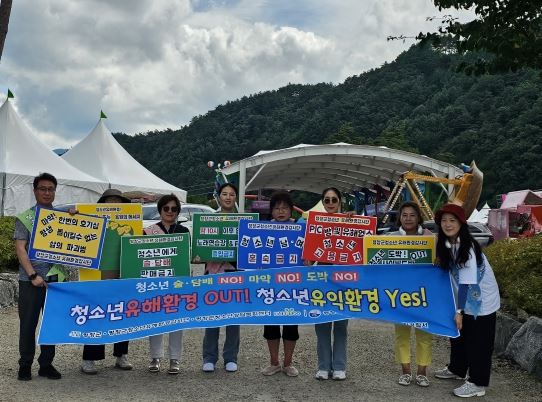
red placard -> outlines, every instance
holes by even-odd
[[[361,264],[363,260],[363,237],[366,235],[372,235],[376,234],[377,219],[374,217],[369,217],[357,215],[349,217],[343,214],[333,214],[311,211],[309,214],[306,227],[305,240],[302,257],[305,260],[323,262],[336,265],[351,264]]]

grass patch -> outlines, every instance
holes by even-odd
[[[18,267],[18,260],[15,251],[15,246],[13,236],[16,217],[0,217],[0,272],[11,271],[17,271]]]

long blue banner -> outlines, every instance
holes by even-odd
[[[285,268],[240,272],[194,277],[180,277],[153,279],[130,279],[83,282],[53,283],[49,285],[38,342],[42,344],[102,344],[130,340],[183,329],[213,327],[237,324],[243,325],[286,324],[314,324],[346,319],[374,319],[414,326],[434,334],[452,337],[459,336],[453,320],[455,306],[449,275],[444,270],[428,264],[414,265],[384,265],[326,266]]]

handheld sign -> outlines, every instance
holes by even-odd
[[[106,223],[105,218],[77,214],[72,216],[67,212],[63,212],[37,206],[36,215],[29,245],[29,259],[95,269],[99,268]]]
[[[190,276],[190,254],[189,233],[176,233],[174,234],[169,234],[138,236],[126,236],[121,239],[121,254],[120,265],[121,269],[120,278],[154,278],[180,276]]]
[[[100,266],[100,270],[105,271],[116,271],[120,270],[120,259],[121,237],[127,235],[142,235],[142,206],[138,203],[112,203],[110,204],[101,203],[97,204],[77,204],[76,207],[79,212],[84,214],[107,217],[108,221]]]
[[[237,213],[229,214],[214,213],[210,214],[198,213],[193,214],[193,225],[192,254],[195,260],[200,262],[221,261],[237,261],[238,225],[240,220],[245,220],[256,221],[260,218],[258,213],[245,213],[241,214]]]
[[[376,234],[377,218],[356,215],[349,217],[343,214],[333,214],[311,211],[310,210],[306,225],[305,244],[303,251],[303,260],[323,262],[326,263],[344,265],[361,264],[363,260],[363,239],[365,235]]]
[[[434,263],[435,257],[435,237],[430,235],[428,236],[366,236],[364,239],[364,264],[411,264]]]
[[[301,265],[301,260],[302,250],[304,243],[305,223],[285,222],[255,222],[244,220],[239,221],[239,236],[237,262],[237,268],[246,270],[253,269],[285,267]]]

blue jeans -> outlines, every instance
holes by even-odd
[[[342,320],[331,323],[316,324],[315,329],[317,340],[318,370],[329,371],[346,371],[347,355],[347,332],[348,320]],[[332,340],[332,327],[333,329],[333,345]]]
[[[237,363],[237,358],[240,345],[240,326],[238,325],[225,326],[226,332],[226,336],[223,349],[223,356],[224,364],[231,362]],[[217,364],[219,354],[218,347],[220,328],[205,328],[205,335],[203,341],[203,362]]]

